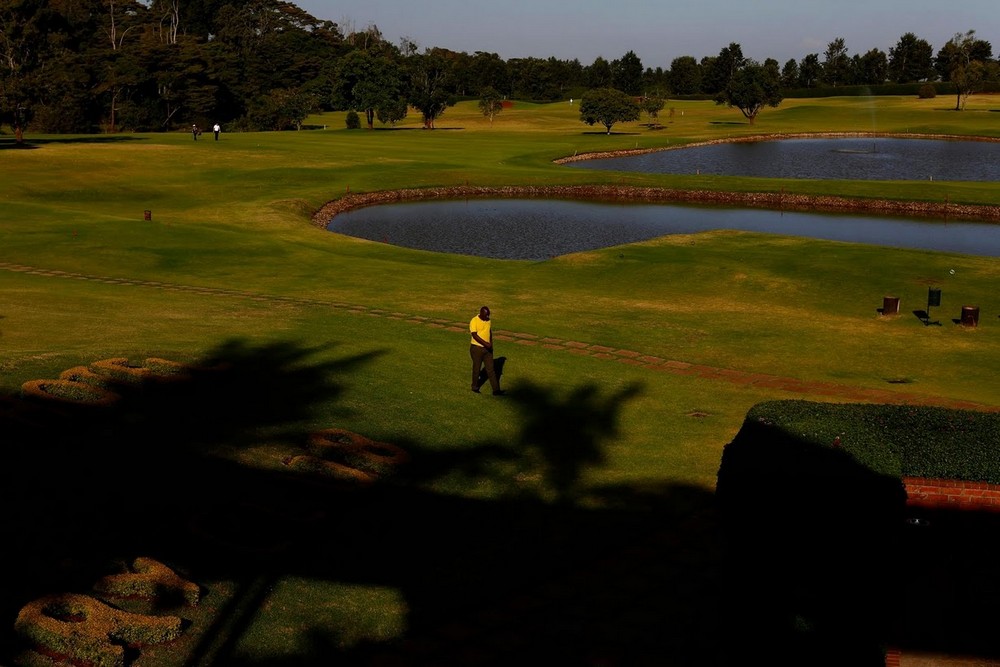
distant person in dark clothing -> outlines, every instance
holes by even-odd
[[[193,124],[191,129],[193,138],[196,142],[200,133],[200,132],[196,124]]]

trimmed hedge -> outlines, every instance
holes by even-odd
[[[166,565],[147,557],[137,557],[126,572],[104,576],[94,584],[94,592],[111,597],[154,599],[164,597],[176,598],[189,605],[197,605],[202,591],[198,585],[181,577]]]
[[[922,406],[818,403],[805,401],[775,401],[758,404],[749,411],[744,424],[759,424],[806,443],[845,451],[864,467],[883,475],[949,479],[1000,484],[1000,414]]]
[[[15,622],[15,630],[30,643],[52,655],[71,659],[77,664],[117,667],[125,665],[125,646],[133,647],[172,641],[182,633],[182,619],[172,616],[151,616],[121,611],[89,596],[74,594],[59,594],[40,598],[22,608]]]

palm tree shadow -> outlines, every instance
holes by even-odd
[[[413,458],[408,466],[370,487],[293,469],[279,460],[260,460],[253,451],[262,440],[305,443],[316,419],[336,417],[352,376],[379,352],[316,363],[319,350],[286,343],[257,346],[230,340],[170,379],[123,380],[110,385],[121,398],[112,406],[100,407],[7,397],[0,401],[0,424],[5,434],[2,472],[4,526],[16,549],[7,563],[19,575],[5,587],[0,603],[6,618],[13,618],[25,603],[51,592],[93,593],[94,580],[138,556],[151,556],[206,587],[204,604],[175,611],[164,604],[141,613],[180,613],[196,628],[168,646],[138,649],[151,664],[305,665],[336,658],[341,664],[512,664],[545,654],[565,664],[657,664],[666,653],[686,664],[713,664],[717,639],[710,621],[716,598],[711,576],[718,551],[710,521],[690,523],[692,513],[709,517],[713,497],[703,488],[658,485],[591,488],[586,473],[606,463],[606,445],[619,435],[621,409],[641,391],[636,385],[609,392],[588,384],[561,394],[525,382],[511,397],[521,428],[510,443],[489,436],[460,450],[442,452],[431,443],[397,441]],[[397,591],[406,605],[403,637],[348,640],[326,615],[342,601],[329,597],[330,584]],[[269,658],[252,651],[261,620],[281,605],[274,599],[286,580],[315,582],[315,592],[291,602],[304,645]],[[5,659],[25,647],[9,630],[0,641]],[[139,601],[113,600],[125,609],[143,610]],[[680,631],[664,630],[667,618],[679,624]]]

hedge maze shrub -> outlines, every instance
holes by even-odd
[[[399,467],[409,461],[409,453],[394,444],[375,441],[356,433],[340,428],[328,428],[309,434],[305,447],[307,454],[293,456],[284,460],[284,464],[295,470],[357,484],[367,485],[396,473]]]
[[[167,566],[150,558],[140,557],[135,559],[127,572],[102,577],[94,586],[94,590],[104,596],[127,598],[174,598],[179,599],[190,605],[197,605],[202,591],[198,585],[182,578]]]
[[[136,366],[130,365],[128,359],[123,358],[113,358],[97,361],[90,364],[89,369],[96,374],[107,377],[122,384],[140,384],[151,375],[150,369],[142,366]]]
[[[198,605],[202,592],[200,586],[181,577],[167,566],[150,558],[138,557],[121,572],[101,577],[92,588],[96,597],[68,592],[39,598],[23,606],[14,624],[15,631],[28,647],[18,659],[20,664],[66,664],[120,667],[133,657],[128,649],[172,641],[183,633],[183,619],[172,615],[149,615],[125,611],[108,603],[117,600],[151,600],[150,609],[169,609],[182,605]],[[140,365],[131,365],[126,357],[115,357],[64,370],[57,379],[35,380],[22,384],[23,397],[85,405],[113,405],[128,389],[150,382],[188,378],[195,368],[160,358],[148,358]],[[393,444],[375,441],[344,429],[331,428],[309,434],[304,453],[286,458],[283,463],[294,470],[363,487],[393,473],[410,459],[408,452]],[[209,516],[214,540],[219,543],[218,529],[236,531],[241,538],[250,535],[268,551],[285,547],[278,534],[262,540],[258,518],[241,511],[234,517]],[[235,539],[228,544],[243,552],[246,546]],[[249,529],[247,521],[258,521]]]
[[[100,406],[109,406],[114,404],[119,398],[118,394],[96,385],[72,380],[34,380],[23,383],[21,390],[24,397],[60,402],[68,404],[82,404]]]
[[[353,467],[332,461],[327,461],[319,457],[308,455],[297,455],[285,460],[286,465],[295,470],[307,473],[314,474],[356,484],[367,485],[377,481],[375,476]]]
[[[328,461],[335,461],[359,469],[376,476],[384,476],[394,474],[399,466],[409,461],[409,454],[401,448],[391,443],[379,442],[341,428],[331,428],[311,433],[308,439],[308,451],[313,455]]]
[[[77,382],[107,389],[109,384],[108,377],[95,373],[87,366],[77,366],[66,370],[59,374],[59,379],[73,382]]]
[[[182,632],[182,619],[174,616],[150,616],[122,611],[86,595],[64,593],[41,598],[30,603],[21,609],[15,622],[17,633],[45,653],[100,667],[118,667],[125,665],[125,648],[162,643],[176,639]]]
[[[193,368],[188,365],[160,358],[148,358],[140,365],[132,365],[124,356],[96,361],[86,366],[76,366],[61,372],[58,379],[33,380],[24,383],[21,388],[22,396],[71,404],[90,405],[112,405],[121,397],[115,391],[115,386],[138,386],[147,381],[168,381],[188,378]]]
[[[65,593],[42,597],[23,606],[15,622],[15,630],[32,648],[31,652],[52,657],[58,663],[63,660],[78,664],[118,667],[125,664],[125,649],[168,642],[178,638],[183,633],[183,620],[175,615],[155,616],[124,611],[88,595]],[[151,558],[139,557],[134,560],[129,572],[106,576],[95,582],[94,591],[103,597],[140,598],[155,600],[159,606],[167,605],[180,598],[188,605],[197,605],[200,599],[200,586],[180,577],[167,566]],[[35,662],[25,655],[23,663]],[[52,664],[50,660],[39,661]]]

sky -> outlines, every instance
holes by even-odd
[[[334,21],[350,33],[376,24],[385,39],[397,45],[405,37],[422,49],[440,47],[471,54],[480,51],[498,53],[504,60],[526,57],[576,59],[588,66],[599,56],[611,61],[633,50],[645,67],[668,69],[673,59],[680,56],[713,57],[732,42],[740,43],[744,56],[761,61],[770,57],[781,63],[817,52],[821,60],[828,43],[837,38],[844,38],[850,56],[878,48],[887,53],[907,31],[930,43],[935,54],[953,35],[975,29],[977,38],[991,42],[995,56],[1000,55],[1000,4],[995,0],[690,0],[679,2],[667,0],[290,0],[318,18]]]

